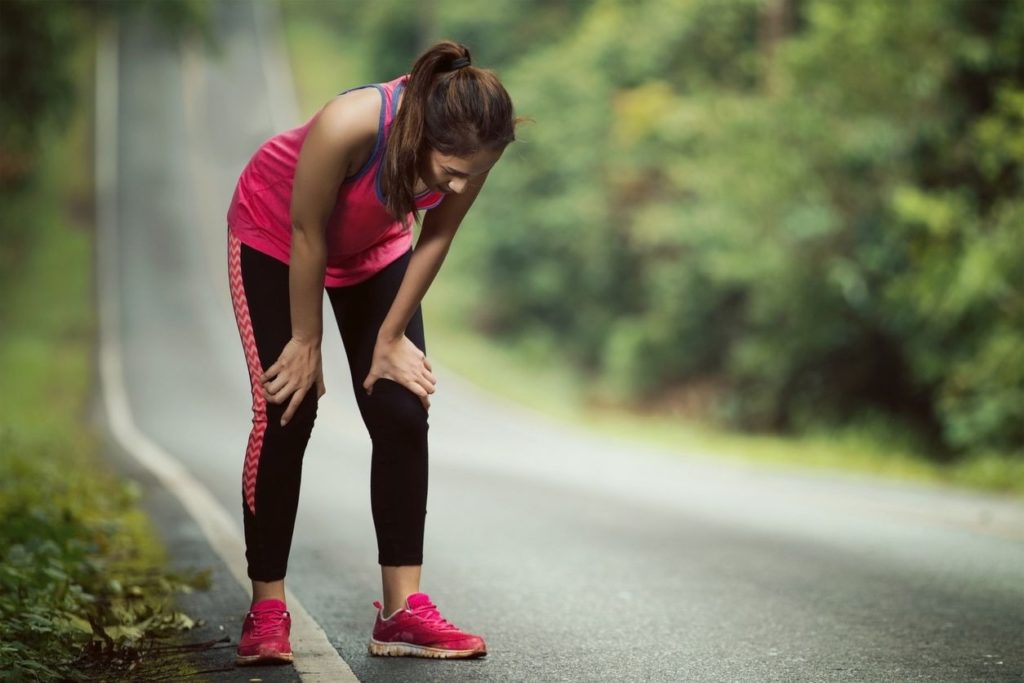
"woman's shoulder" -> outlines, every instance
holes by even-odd
[[[343,128],[366,135],[375,136],[378,128],[382,106],[382,96],[375,87],[364,87],[341,93],[328,100],[321,109],[320,118],[324,120],[324,124],[334,127]]]
[[[340,93],[331,99],[319,110],[315,124],[326,137],[336,141],[350,150],[350,171],[358,170],[369,157],[376,145],[382,112],[382,97],[376,87],[365,87]]]

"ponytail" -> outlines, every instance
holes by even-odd
[[[387,209],[396,219],[405,223],[410,212],[419,220],[415,204],[414,188],[420,161],[433,149],[445,155],[466,156],[482,149],[501,149],[514,140],[515,119],[510,96],[492,71],[471,66],[471,52],[463,45],[447,40],[434,45],[417,59],[409,76],[402,105],[390,129],[383,160],[381,187]]]

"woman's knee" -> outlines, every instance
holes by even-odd
[[[305,395],[284,429],[298,433],[310,433],[316,420],[318,403],[315,384]],[[290,402],[290,398],[281,404],[266,402],[266,418],[269,424],[278,427]]]
[[[428,428],[428,415],[419,397],[410,390],[398,383],[388,379],[380,379],[375,382],[372,395],[361,395],[360,402],[364,418],[372,438],[382,435],[404,434],[408,436],[425,435]]]

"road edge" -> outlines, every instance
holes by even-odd
[[[116,243],[118,187],[117,149],[118,109],[118,40],[116,23],[106,22],[97,31],[95,139],[96,245],[100,394],[110,433],[121,448],[152,474],[181,503],[212,549],[247,592],[249,583],[244,557],[244,544],[230,516],[206,488],[171,455],[140,430],[133,420],[124,381],[124,371],[121,361],[118,263],[114,256]],[[292,618],[291,642],[302,654],[296,658],[295,669],[301,680],[313,682],[359,681],[329,640],[326,634],[292,592],[286,588],[287,601]]]

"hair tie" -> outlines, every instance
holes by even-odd
[[[452,62],[451,65],[452,70],[456,70],[470,65],[470,60],[466,57],[459,57]]]

